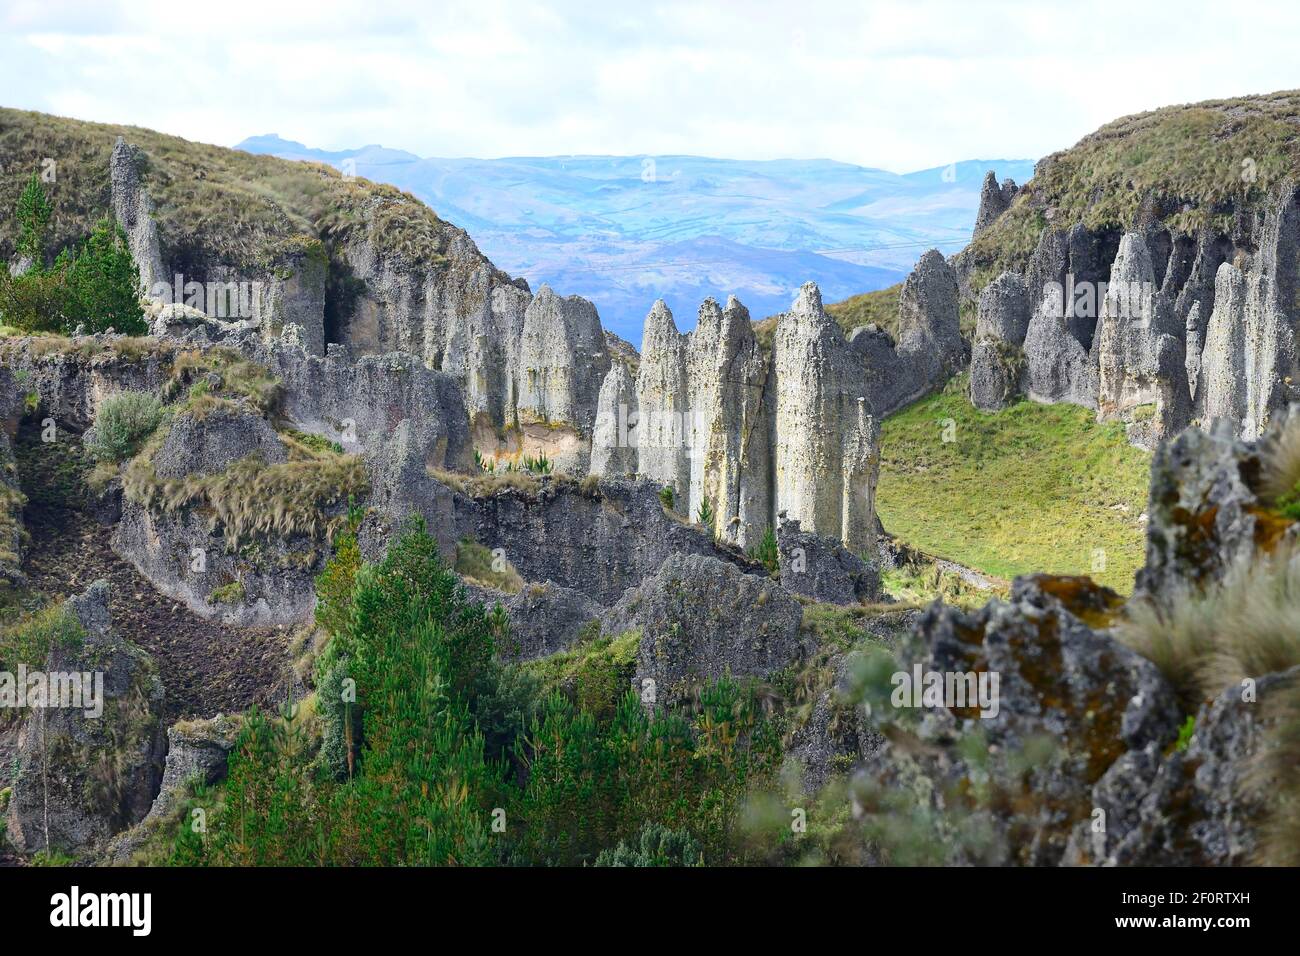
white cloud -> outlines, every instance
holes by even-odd
[[[330,149],[378,142],[427,155],[485,156],[577,153],[662,154],[682,152],[731,157],[827,157],[904,171],[964,158],[1033,157],[1064,147],[1114,116],[1171,103],[1300,86],[1293,46],[1300,8],[1257,2],[1092,3],[940,0],[880,3],[842,2],[556,2],[544,9],[530,0],[445,0],[423,14],[391,0],[233,1],[200,5],[19,0],[0,8],[0,85],[6,105],[150,127],[203,141],[229,144],[268,131]]]

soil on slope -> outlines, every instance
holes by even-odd
[[[153,655],[166,691],[166,722],[233,713],[276,700],[290,675],[289,632],[278,629],[239,629],[197,616],[183,604],[157,592],[149,582],[113,552],[110,543],[112,528],[99,523],[88,511],[89,494],[81,480],[80,437],[61,429],[58,442],[42,444],[38,430],[25,428],[20,432],[17,448],[22,486],[29,499],[23,518],[32,540],[23,566],[32,590],[53,601],[82,592],[99,577],[109,581],[112,618],[118,633]]]

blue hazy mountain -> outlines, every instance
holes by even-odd
[[[594,301],[606,327],[639,345],[643,318],[656,298],[665,298],[683,330],[694,326],[696,309],[704,296],[738,295],[756,319],[785,309],[804,280],[817,281],[827,303],[899,282],[928,247],[952,254],[969,240],[983,176],[990,168],[1021,183],[1033,173],[1031,160],[975,160],[903,174],[827,160],[748,161],[686,156],[573,156],[478,159],[422,158],[408,152],[375,145],[329,152],[267,134],[245,140],[237,148],[292,159],[319,161],[408,191],[469,232],[486,255],[506,272]]]

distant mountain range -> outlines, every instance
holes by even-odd
[[[292,159],[323,161],[350,173],[397,186],[419,197],[446,219],[467,230],[490,259],[506,272],[526,277],[535,290],[543,281],[562,294],[580,294],[596,303],[605,327],[639,345],[643,318],[656,298],[665,298],[684,331],[694,326],[696,309],[705,296],[738,295],[756,319],[787,309],[800,283],[817,280],[828,303],[900,281],[924,251],[934,246],[949,255],[967,243],[975,217],[982,178],[989,169],[1022,183],[1033,174],[1030,160],[972,160],[903,175],[829,160],[748,161],[684,156],[573,156],[482,159],[422,158],[408,152],[376,146],[337,151],[314,149],[272,134],[245,139],[237,149]]]

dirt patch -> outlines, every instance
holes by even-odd
[[[104,578],[110,583],[110,604],[114,625],[121,635],[154,655],[166,690],[166,722],[242,711],[254,704],[275,701],[290,674],[289,632],[278,629],[239,629],[199,617],[182,604],[157,592],[132,566],[118,557],[110,546],[112,529],[102,525],[83,509],[88,493],[80,480],[79,437],[63,430],[55,443],[41,443],[39,433],[23,429],[17,444],[21,481],[29,500],[23,517],[32,541],[23,567],[33,591],[55,600],[83,592],[95,579]]]

